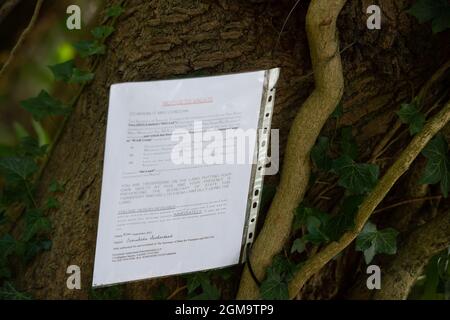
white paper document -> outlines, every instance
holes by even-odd
[[[115,84],[111,85],[107,126],[101,198],[93,279],[93,287],[224,267],[240,263],[250,209],[252,205],[252,187],[254,183],[255,161],[258,157],[258,133],[264,116],[265,92],[268,84],[267,71],[252,72],[210,77]],[[226,134],[240,130],[245,134],[254,131],[256,135],[249,134],[245,136],[245,148]]]

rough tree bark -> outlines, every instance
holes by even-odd
[[[18,283],[22,289],[32,293],[37,298],[87,298],[91,283],[98,214],[109,85],[116,82],[150,80],[198,73],[210,74],[282,67],[282,72],[277,93],[274,127],[281,129],[281,151],[286,143],[288,129],[299,107],[312,89],[311,78],[304,78],[310,71],[309,53],[304,26],[307,3],[300,6],[288,23],[278,48],[273,51],[283,20],[293,5],[293,1],[269,1],[258,4],[234,0],[184,0],[162,1],[132,0],[127,3],[126,12],[119,18],[115,33],[108,42],[108,51],[99,63],[94,81],[85,88],[45,169],[39,185],[38,199],[44,202],[50,182],[55,179],[66,184],[66,192],[58,197],[62,208],[50,214],[53,226],[51,251],[42,254],[19,276]],[[384,16],[382,32],[366,30],[365,8],[372,3],[365,1],[348,1],[338,21],[342,48],[353,44],[342,56],[346,86],[344,97],[345,114],[340,125],[352,125],[359,142],[366,154],[386,131],[400,103],[410,99],[413,94],[410,90],[419,88],[449,53],[449,48],[437,37],[431,38],[429,30],[416,24],[403,10],[411,4],[409,0],[383,0]],[[126,285],[126,298],[150,298],[156,281],[143,281]],[[82,290],[67,290],[66,285],[66,267],[72,264],[80,265],[82,274]],[[163,280],[172,287],[177,282],[174,278]]]

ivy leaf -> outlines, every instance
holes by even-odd
[[[295,239],[292,245],[290,252],[293,253],[295,252],[300,253],[304,252],[306,245],[307,241],[306,241],[302,238],[298,238],[300,239]]]
[[[293,230],[294,232],[298,230],[305,224],[306,220],[306,214],[305,210],[308,209],[301,203],[297,208],[295,212],[293,224]]]
[[[288,289],[288,283],[293,277],[299,266],[292,262],[288,259],[281,255],[278,255],[273,258],[272,264],[267,270],[267,277],[262,283],[260,287],[260,294],[262,299],[275,300],[284,300],[289,298]]]
[[[438,288],[440,281],[440,277],[438,267],[438,261],[443,261],[440,259],[445,258],[441,254],[435,256],[431,258],[424,272],[425,280],[423,287],[423,293],[419,299],[426,300],[439,300],[438,292]],[[443,253],[448,255],[445,252]]]
[[[350,127],[342,127],[340,131],[341,140],[340,141],[340,148],[342,155],[346,155],[352,159],[356,159],[358,155],[358,147],[352,133],[352,128]]]
[[[47,200],[45,207],[48,209],[56,209],[60,207],[60,203],[59,202],[56,198],[52,197],[49,197]]]
[[[423,174],[419,182],[421,184],[435,184],[440,182],[440,187],[442,192],[445,197],[448,197],[450,180],[450,159],[448,153],[448,145],[445,139],[442,135],[438,135],[432,140],[428,144],[421,153],[427,158],[427,163]]]
[[[373,244],[371,244],[368,248],[363,251],[365,261],[367,265],[372,261],[376,254],[376,246]]]
[[[317,167],[318,168],[325,171],[329,171],[331,169],[332,163],[332,159],[328,156],[329,150],[329,138],[325,137],[319,137],[316,143],[311,150],[311,158],[314,163]]]
[[[0,211],[0,225],[5,224],[8,220],[7,215],[6,217],[5,211],[1,210]]]
[[[13,156],[15,153],[15,151],[13,147],[5,145],[0,145],[0,157]]]
[[[109,17],[117,17],[121,15],[125,10],[121,6],[117,5],[110,6],[112,7],[107,8],[106,12],[106,16]]]
[[[307,218],[312,216],[316,217],[321,221],[325,221],[327,218],[327,214],[323,212],[316,208],[307,207],[302,202],[296,210],[294,218],[294,223],[293,227],[294,231],[298,230],[301,226],[306,225],[307,221]]]
[[[9,265],[8,257],[16,252],[16,248],[17,244],[16,240],[9,234],[6,234],[1,237],[0,238],[0,279],[5,278],[7,278],[11,277],[11,271]]]
[[[365,198],[365,196],[361,195],[352,195],[347,197],[346,197],[343,202],[341,209],[341,212],[347,215],[356,214],[359,209],[359,207],[362,203]]]
[[[36,158],[41,157],[45,155],[47,151],[48,145],[44,145],[40,146],[37,140],[32,137],[28,136],[23,138],[22,138],[20,143],[18,147],[18,154],[21,156],[28,156],[34,158]]]
[[[7,278],[11,278],[11,271],[7,262],[4,262],[0,261],[0,279]],[[1,287],[0,290],[0,299],[2,299]]]
[[[21,202],[25,204],[29,204],[31,200],[29,196],[30,187],[27,182],[21,179],[15,180],[11,180],[6,174],[5,179],[6,183],[3,189],[2,202],[5,204],[10,205],[17,202]]]
[[[68,108],[64,106],[64,104],[58,100],[49,95],[45,90],[42,90],[37,97],[32,98],[25,100],[21,102],[21,106],[31,113],[33,117],[38,121],[48,116],[55,115],[64,115],[68,113]]]
[[[170,293],[169,289],[165,284],[161,284],[158,288],[153,295],[153,300],[165,300],[169,297]]]
[[[396,238],[398,234],[396,230],[391,228],[387,228],[382,230],[377,230],[376,225],[370,222],[367,222],[363,229],[356,239],[356,251],[363,251],[366,263],[367,265],[372,261],[373,257],[377,254],[383,253],[392,255],[396,253],[397,249]]]
[[[210,274],[209,272],[199,272],[186,276],[187,282],[188,295],[194,293],[197,289],[201,288],[202,292],[199,294],[190,299],[197,300],[215,300],[219,299],[221,295],[219,290],[211,283],[209,278]]]
[[[40,209],[34,209],[27,211],[25,216],[26,226],[22,238],[23,241],[29,241],[35,236],[44,233],[49,232],[51,228],[51,224],[49,218],[45,217]]]
[[[26,263],[30,261],[41,252],[50,250],[52,245],[52,241],[48,240],[44,240],[40,241],[32,241],[26,244],[25,251],[23,257],[23,258],[25,262]]]
[[[96,300],[119,300],[123,299],[123,286],[119,285],[109,286],[111,287],[102,288],[98,288],[94,289],[92,288],[89,293],[89,299]]]
[[[214,274],[226,281],[230,279],[232,277],[233,273],[233,272],[232,268],[222,268],[224,269],[220,269],[214,270]]]
[[[0,158],[0,170],[5,176],[6,181],[12,184],[25,181],[34,173],[38,170],[38,167],[34,161],[29,157],[8,157],[4,158]]]
[[[306,224],[308,232],[304,237],[305,240],[317,245],[319,244],[328,242],[330,240],[329,238],[323,230],[328,221],[328,219],[324,221],[322,221],[319,217],[315,216],[308,216]]]
[[[448,6],[448,2],[445,0],[417,0],[413,6],[407,12],[414,16],[418,19],[420,23],[424,23],[433,19],[440,14],[441,9]]]
[[[99,27],[95,27],[91,32],[94,37],[98,40],[102,40],[102,39],[106,38],[112,34],[114,30],[114,27],[110,26],[97,26]]]
[[[331,117],[336,119],[341,118],[344,113],[343,104],[341,101],[337,106],[336,108],[331,115]]]
[[[73,70],[75,67],[74,60],[70,60],[65,62],[54,65],[49,66],[49,67],[52,72],[54,76],[55,80],[61,80],[67,82],[69,81],[72,76]]]
[[[447,0],[418,0],[407,12],[412,15],[418,19],[419,23],[424,23],[430,21],[432,22],[433,33],[437,33],[445,30],[450,27],[450,5]]]
[[[73,73],[69,81],[67,82],[72,83],[84,83],[90,81],[94,78],[94,73],[91,73],[87,71],[83,71],[78,69],[79,68],[74,68],[73,71]]]
[[[62,192],[64,192],[65,188],[64,187],[61,183],[55,180],[52,180],[49,187],[49,191],[53,193]]]
[[[265,281],[263,281],[260,287],[260,294],[262,299],[269,300],[288,300],[289,298],[288,285],[286,281],[282,279],[279,274],[270,274]]]
[[[187,282],[187,284],[188,294],[193,293],[197,288],[201,287],[204,283],[209,282],[208,273],[206,272],[195,272],[197,273],[191,274],[186,276]]]
[[[339,180],[337,184],[347,189],[354,194],[362,194],[370,191],[376,185],[378,178],[379,174],[379,170],[378,166],[371,164],[360,164],[356,163],[348,156],[343,156],[333,161],[333,169],[339,176]]]
[[[9,234],[4,234],[0,239],[0,260],[4,260],[10,255],[15,252],[16,248],[16,240]]]
[[[329,239],[325,233],[323,229],[327,224],[330,217],[327,213],[323,212],[319,209],[307,207],[305,205],[301,204],[297,209],[295,213],[293,227],[294,231],[298,230],[302,226],[306,226],[308,233],[304,237],[303,241],[311,242],[315,244],[318,244],[329,241]]]
[[[78,52],[81,56],[81,57],[85,58],[89,56],[96,55],[100,55],[105,53],[105,45],[101,44],[96,41],[81,41],[75,44],[74,45],[74,46]]]
[[[68,83],[81,83],[89,81],[93,79],[94,74],[87,71],[83,71],[78,69],[72,60],[66,62],[55,65],[49,67],[52,71],[56,80],[60,80],[64,81]]]
[[[203,283],[202,284],[202,291],[203,292],[198,295],[193,297],[192,300],[217,300],[220,298],[221,294],[217,287],[216,287],[208,281]]]
[[[0,299],[3,300],[31,300],[32,298],[29,294],[21,292],[20,292],[8,281],[6,281],[0,289]]]
[[[355,228],[355,218],[358,211],[359,207],[364,199],[364,196],[360,195],[353,195],[345,198],[342,205],[340,212],[329,220],[325,227],[325,233],[332,241],[336,241],[346,232],[351,230]]]
[[[409,125],[410,134],[413,135],[421,131],[423,127],[426,120],[425,115],[419,112],[415,105],[416,104],[402,104],[401,109],[397,113],[402,123]]]
[[[377,253],[382,253],[389,254],[391,255],[396,253],[397,249],[396,238],[398,234],[398,233],[395,229],[391,228],[387,228],[382,230],[378,231],[376,241],[376,248]]]
[[[290,281],[293,277],[295,273],[298,268],[298,266],[287,258],[282,255],[276,255],[273,259],[272,264],[267,270],[267,272],[268,276],[272,274],[277,274],[287,281]]]
[[[445,7],[441,14],[434,19],[432,23],[432,29],[435,34],[446,30],[450,28],[450,5],[446,7]]]

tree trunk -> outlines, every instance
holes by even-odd
[[[108,49],[98,66],[94,81],[84,89],[51,156],[39,185],[38,199],[45,199],[50,181],[55,180],[65,183],[65,193],[58,197],[62,207],[57,211],[49,214],[53,224],[52,250],[37,257],[18,280],[22,288],[38,298],[87,298],[91,286],[98,217],[109,87],[112,83],[161,79],[187,75],[227,73],[281,67],[281,77],[278,86],[273,127],[281,129],[280,150],[284,147],[289,127],[300,105],[312,90],[312,77],[303,77],[310,72],[309,54],[304,25],[307,3],[301,3],[294,12],[281,35],[281,41],[276,48],[279,31],[294,1],[265,1],[260,3],[232,0],[188,0],[158,1],[134,0],[127,3],[125,13],[119,18],[114,34],[107,43]],[[400,104],[410,100],[421,86],[449,54],[449,46],[437,36],[432,37],[428,28],[417,25],[415,20],[404,12],[411,2],[406,0],[387,0],[382,2],[383,16],[382,30],[367,30],[365,8],[374,1],[348,1],[338,21],[342,49],[348,47],[342,54],[346,86],[344,97],[345,115],[339,125],[352,125],[362,152],[367,154],[388,129]],[[148,280],[126,285],[126,297],[131,298],[151,298],[151,293],[157,282]],[[73,264],[81,267],[82,290],[68,290],[66,286],[66,268]],[[323,288],[319,281],[315,289],[310,287],[304,298],[331,296],[319,293]],[[176,283],[175,277],[163,280],[171,286]]]

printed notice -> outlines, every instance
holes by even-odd
[[[256,145],[265,75],[264,71],[212,77],[115,84],[111,85],[107,127],[99,221],[93,280],[93,286],[101,286],[124,282],[224,267],[239,263],[242,246],[251,177]]]

